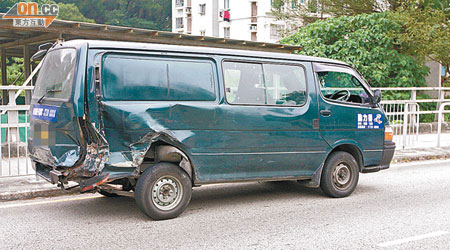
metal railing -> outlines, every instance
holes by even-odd
[[[0,127],[1,135],[0,158],[0,177],[9,176],[16,176],[34,174],[28,154],[29,120],[29,105],[17,105],[16,100],[18,96],[17,92],[22,90],[29,91],[33,90],[33,86],[0,86],[0,90],[7,90],[9,95],[9,101],[8,105],[0,105],[0,114],[1,118]]]
[[[391,126],[393,129],[394,137],[394,141],[398,147],[404,148],[410,145],[414,145],[418,140],[420,119],[420,106],[416,103],[391,103],[382,103],[383,108]]]
[[[419,141],[420,131],[420,119],[421,115],[430,114],[435,114],[439,118],[435,141],[431,146],[436,147],[442,146],[442,125],[444,122],[444,118],[443,114],[450,113],[450,110],[445,110],[446,106],[450,105],[450,99],[445,99],[445,90],[450,92],[450,88],[421,88],[379,88],[382,92],[389,91],[409,91],[411,98],[407,100],[383,100],[381,103],[392,127],[393,127],[394,139],[399,148],[404,148],[416,146]],[[33,90],[33,86],[0,86],[0,92],[5,89],[9,94],[9,105],[0,105],[1,122],[0,125],[1,132],[0,163],[0,177],[34,174],[28,154],[29,120],[29,105],[17,105],[16,100],[20,92]],[[417,99],[417,91],[438,91],[438,99]],[[432,110],[420,110],[420,103],[437,103],[436,109]]]
[[[442,122],[444,119],[444,115],[443,117],[445,107],[450,105],[450,102],[445,102],[440,105],[438,113],[438,121],[437,138],[437,148],[440,148],[441,146],[441,138]]]
[[[439,118],[437,122],[437,128],[441,127],[444,120],[443,114],[450,113],[450,110],[443,110],[450,103],[450,99],[445,99],[446,90],[450,92],[450,87],[400,87],[398,88],[374,88],[384,91],[410,92],[410,99],[406,100],[383,100],[381,103],[385,111],[387,117],[393,129],[394,135],[394,140],[399,148],[403,148],[414,147],[419,142],[420,124],[420,115],[434,115]],[[417,94],[419,91],[427,93],[438,97],[439,98],[417,99]],[[420,104],[429,103],[436,104],[436,108],[432,110],[420,110]],[[437,129],[437,142],[432,146],[439,147],[440,143],[442,129]],[[431,134],[434,129],[430,129]]]

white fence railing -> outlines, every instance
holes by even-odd
[[[382,103],[383,108],[391,126],[392,126],[394,135],[394,140],[397,146],[404,148],[410,145],[414,145],[418,140],[419,136],[420,113],[419,115],[420,106],[416,103],[391,103]]]
[[[33,86],[0,86],[0,91],[7,90],[9,95],[9,105],[0,105],[0,116],[1,120],[0,125],[0,136],[1,140],[0,153],[1,158],[0,163],[0,177],[7,176],[29,175],[34,173],[28,154],[29,120],[29,105],[16,105],[17,96],[18,91],[33,91]]]
[[[441,140],[442,124],[444,123],[443,114],[450,113],[450,110],[443,109],[450,104],[450,99],[445,99],[445,90],[450,92],[450,88],[421,88],[379,88],[382,92],[391,91],[401,91],[410,92],[411,99],[407,100],[383,100],[381,103],[392,127],[394,132],[394,139],[399,149],[417,146],[420,142],[420,119],[421,115],[434,114],[438,117],[436,136],[432,137],[433,140],[429,146],[438,147],[442,146]],[[28,115],[29,105],[16,105],[16,99],[23,90],[28,91],[33,91],[33,86],[0,86],[0,91],[5,90],[9,92],[9,105],[0,105],[1,122],[0,125],[1,132],[0,163],[0,177],[34,174],[28,154],[29,121]],[[417,91],[426,91],[437,97],[433,99],[417,99]],[[420,103],[436,103],[436,108],[432,110],[420,110]]]
[[[384,92],[390,91],[403,92],[410,92],[410,99],[406,100],[383,100],[381,103],[390,122],[394,131],[394,140],[396,143],[398,148],[405,148],[418,146],[420,129],[420,115],[434,115],[438,118],[436,127],[440,127],[444,121],[444,114],[450,113],[450,110],[443,110],[446,105],[450,103],[450,99],[445,99],[446,92],[450,92],[450,87],[413,87],[403,88],[377,88]],[[440,147],[442,129],[437,129],[437,135],[433,147]],[[431,110],[420,110],[420,104],[429,103],[435,104],[435,108]],[[421,99],[417,99],[417,93],[420,91],[436,98]],[[429,132],[433,132],[433,125]]]

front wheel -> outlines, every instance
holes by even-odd
[[[355,189],[357,185],[359,177],[359,168],[357,163],[354,157],[350,154],[346,152],[339,151],[331,154],[326,161],[322,173],[320,186],[323,192],[327,195],[331,197],[338,198],[349,196]]]
[[[135,191],[135,196],[136,202],[141,211],[142,211],[154,220],[161,220],[174,218],[181,214],[190,202],[192,189],[192,184],[190,179],[186,172],[177,165],[170,163],[159,163],[144,171],[144,172],[138,180]]]

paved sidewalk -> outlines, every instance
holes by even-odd
[[[419,134],[418,136],[414,135],[411,135],[407,137],[406,144],[408,145],[407,148],[424,149],[426,150],[430,148],[436,148],[437,146],[437,138],[438,138],[437,134]],[[442,133],[441,135],[440,142],[440,146],[443,147],[450,147],[450,133]],[[398,151],[399,150],[403,150],[404,149],[399,146],[403,143],[399,141],[403,139],[401,136],[394,136],[394,142],[396,142]]]
[[[392,163],[396,163],[414,161],[441,159],[450,158],[450,146],[446,146],[448,147],[434,148],[416,148],[402,149],[396,150]]]

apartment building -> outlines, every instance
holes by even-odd
[[[284,23],[275,19],[271,14],[271,0],[172,0],[172,31],[186,34],[210,36],[262,42],[278,42],[281,38],[280,31],[284,29]]]

